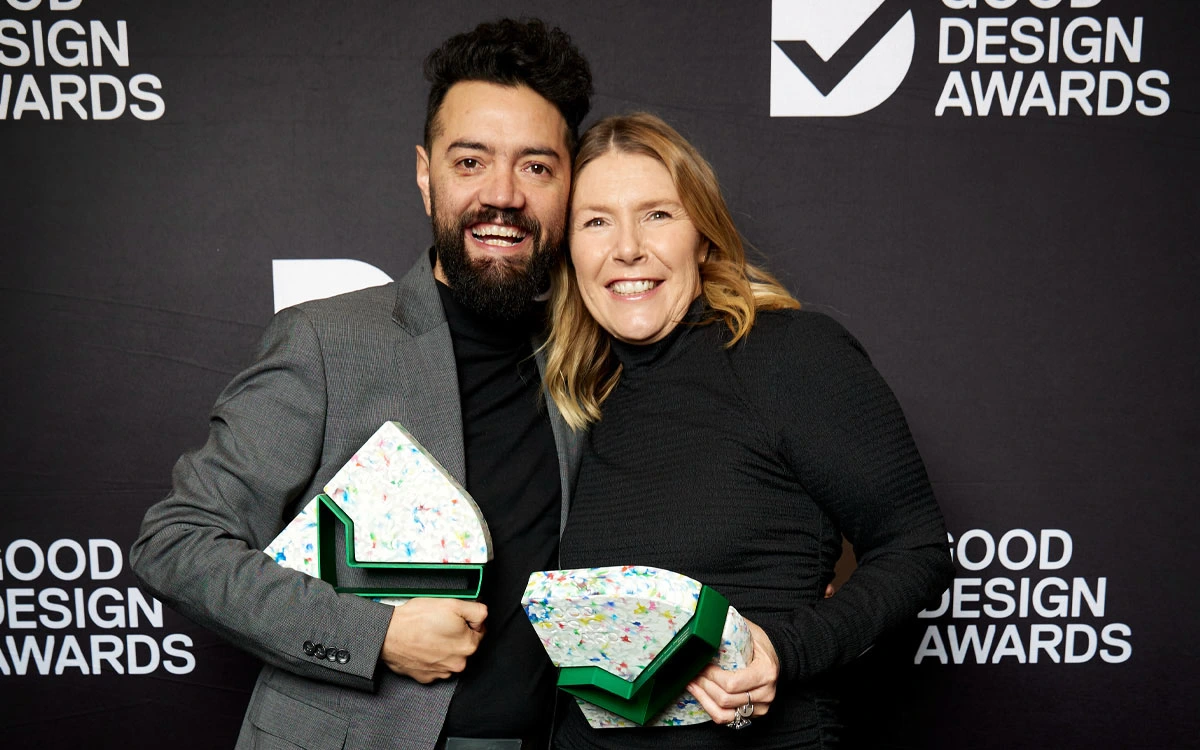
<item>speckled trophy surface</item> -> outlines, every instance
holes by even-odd
[[[615,567],[537,572],[530,576],[522,601],[526,614],[559,672],[558,686],[574,695],[590,725],[597,728],[690,725],[712,720],[695,699],[682,688],[706,665],[713,662],[725,669],[738,669],[748,664],[754,651],[745,621],[721,594],[684,575],[643,565]]]
[[[395,604],[404,600],[391,597],[432,596],[477,597],[484,564],[492,558],[490,531],[477,505],[456,480],[397,422],[387,422],[365,443],[324,487],[325,493],[312,499],[263,552],[278,564],[330,582],[340,591],[374,597]],[[353,585],[338,585],[338,569],[356,574]],[[344,554],[334,551],[344,533]]]

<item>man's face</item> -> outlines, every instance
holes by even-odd
[[[459,301],[480,313],[511,320],[527,311],[534,297],[548,286],[548,271],[554,264],[562,242],[570,183],[570,162],[565,121],[555,106],[528,87],[466,81],[450,87],[435,120],[429,151],[417,146],[417,179],[428,215],[432,218],[436,254],[435,277],[450,286]]]

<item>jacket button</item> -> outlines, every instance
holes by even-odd
[[[343,649],[339,649],[336,653],[336,661],[341,664],[346,664],[350,659],[350,654],[347,650]]]
[[[326,658],[327,649],[321,644],[315,644],[314,651],[312,655],[318,660]]]
[[[303,645],[303,650],[305,654],[311,656],[314,654],[316,646],[312,641],[306,641]]]
[[[327,649],[326,659],[331,662],[335,662],[337,657],[337,649],[331,647]]]

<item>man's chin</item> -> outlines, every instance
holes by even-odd
[[[519,250],[503,250],[476,252],[469,255],[469,263],[481,272],[491,272],[494,268],[497,273],[522,273],[527,268],[532,254],[529,249],[523,248]]]
[[[482,282],[512,283],[528,275],[531,260],[529,252],[518,255],[495,255],[471,258],[469,267],[472,274]]]
[[[521,258],[501,259],[490,258],[470,261],[464,268],[447,269],[447,279],[453,295],[458,301],[477,313],[502,320],[516,320],[522,318],[534,304],[533,300],[537,293],[535,280],[530,278],[527,259]]]
[[[435,245],[442,271],[455,299],[477,313],[498,319],[515,320],[522,318],[536,305],[534,299],[548,288],[550,268],[557,254],[543,246],[541,232],[533,231],[519,244],[511,248],[496,246],[494,253],[462,230],[440,231],[435,221]],[[554,236],[556,244],[562,238]]]

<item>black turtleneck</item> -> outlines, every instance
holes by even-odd
[[[530,571],[557,568],[561,490],[556,447],[547,412],[540,395],[540,377],[532,350],[532,336],[541,324],[543,311],[540,307],[524,322],[503,322],[483,317],[457,302],[447,287],[437,284],[450,329],[456,361],[462,415],[466,469],[466,489],[480,507],[492,536],[494,559],[485,568],[481,601],[488,606],[487,633],[459,679],[443,730],[443,736],[486,737],[535,737],[548,731],[554,698],[554,674],[540,643],[519,604]]]
[[[681,572],[720,591],[747,618],[765,629],[781,662],[777,694],[768,714],[737,733],[721,725],[632,729],[592,730],[574,704],[564,711],[553,746],[564,749],[623,748],[813,748],[834,746],[839,725],[826,676],[830,669],[863,653],[884,631],[907,620],[948,585],[952,573],[941,516],[899,405],[856,341],[830,317],[799,311],[761,312],[747,338],[727,349],[729,330],[721,323],[699,324],[704,305],[699,301],[665,339],[643,347],[613,342],[613,352],[624,371],[587,437],[562,544],[563,568],[642,564]],[[841,549],[842,532],[854,543],[860,567],[830,600],[822,597]]]

